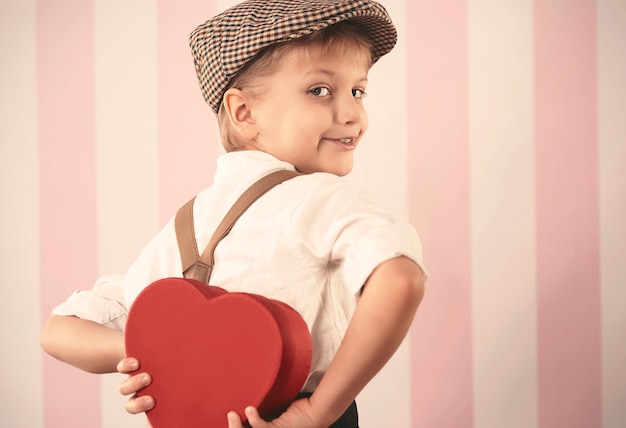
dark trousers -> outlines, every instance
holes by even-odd
[[[353,401],[348,408],[340,418],[328,428],[359,428],[358,423],[358,415],[356,403],[357,402]],[[311,393],[302,393],[297,396],[297,399],[303,398],[312,396]]]

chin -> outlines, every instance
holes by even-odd
[[[348,175],[352,171],[353,167],[353,161],[347,161],[345,162],[321,162],[305,164],[295,165],[297,171],[306,174],[318,172],[322,172],[331,174],[342,177]],[[338,159],[333,159],[336,161]]]
[[[343,177],[347,175],[351,172],[352,169],[348,169],[350,170],[343,170],[339,172],[336,172],[332,173],[340,177]]]
[[[352,170],[352,165],[341,168],[330,169],[325,171],[338,176],[341,177],[348,175]]]

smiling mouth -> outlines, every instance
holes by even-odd
[[[336,146],[348,150],[354,150],[356,147],[356,138],[339,138],[335,139],[328,139],[338,145]]]
[[[350,137],[346,138],[324,138],[329,141],[330,141],[344,145],[350,146],[355,144],[356,140],[356,138]]]
[[[327,137],[322,137],[322,139],[334,144],[338,147],[345,148],[343,149],[351,150],[355,149],[357,145],[358,137],[345,137],[325,136]]]

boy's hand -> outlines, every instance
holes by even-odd
[[[151,376],[147,373],[135,373],[127,378],[120,386],[119,390],[122,395],[126,396],[131,395],[124,407],[128,413],[135,414],[145,412],[153,408],[155,403],[153,397],[145,395],[138,398],[135,394],[147,386],[151,383]],[[124,374],[129,374],[139,369],[139,361],[134,358],[128,357],[121,360],[117,366],[117,372]]]
[[[325,425],[315,422],[313,409],[308,398],[304,398],[296,401],[278,418],[270,422],[264,421],[259,414],[256,408],[248,406],[245,410],[249,426],[253,428],[289,428],[293,427],[304,428],[325,428]],[[228,418],[229,428],[243,428],[244,426],[239,415],[235,412],[228,412]]]

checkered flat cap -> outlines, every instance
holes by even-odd
[[[225,91],[235,74],[262,49],[270,45],[295,39],[323,29],[339,22],[349,20],[359,25],[370,39],[373,46],[372,57],[374,63],[393,48],[397,40],[397,32],[387,12],[381,4],[371,0],[291,0],[285,1],[247,0],[229,9],[206,22],[193,31],[190,37],[190,44],[202,92],[207,103],[217,114]]]

